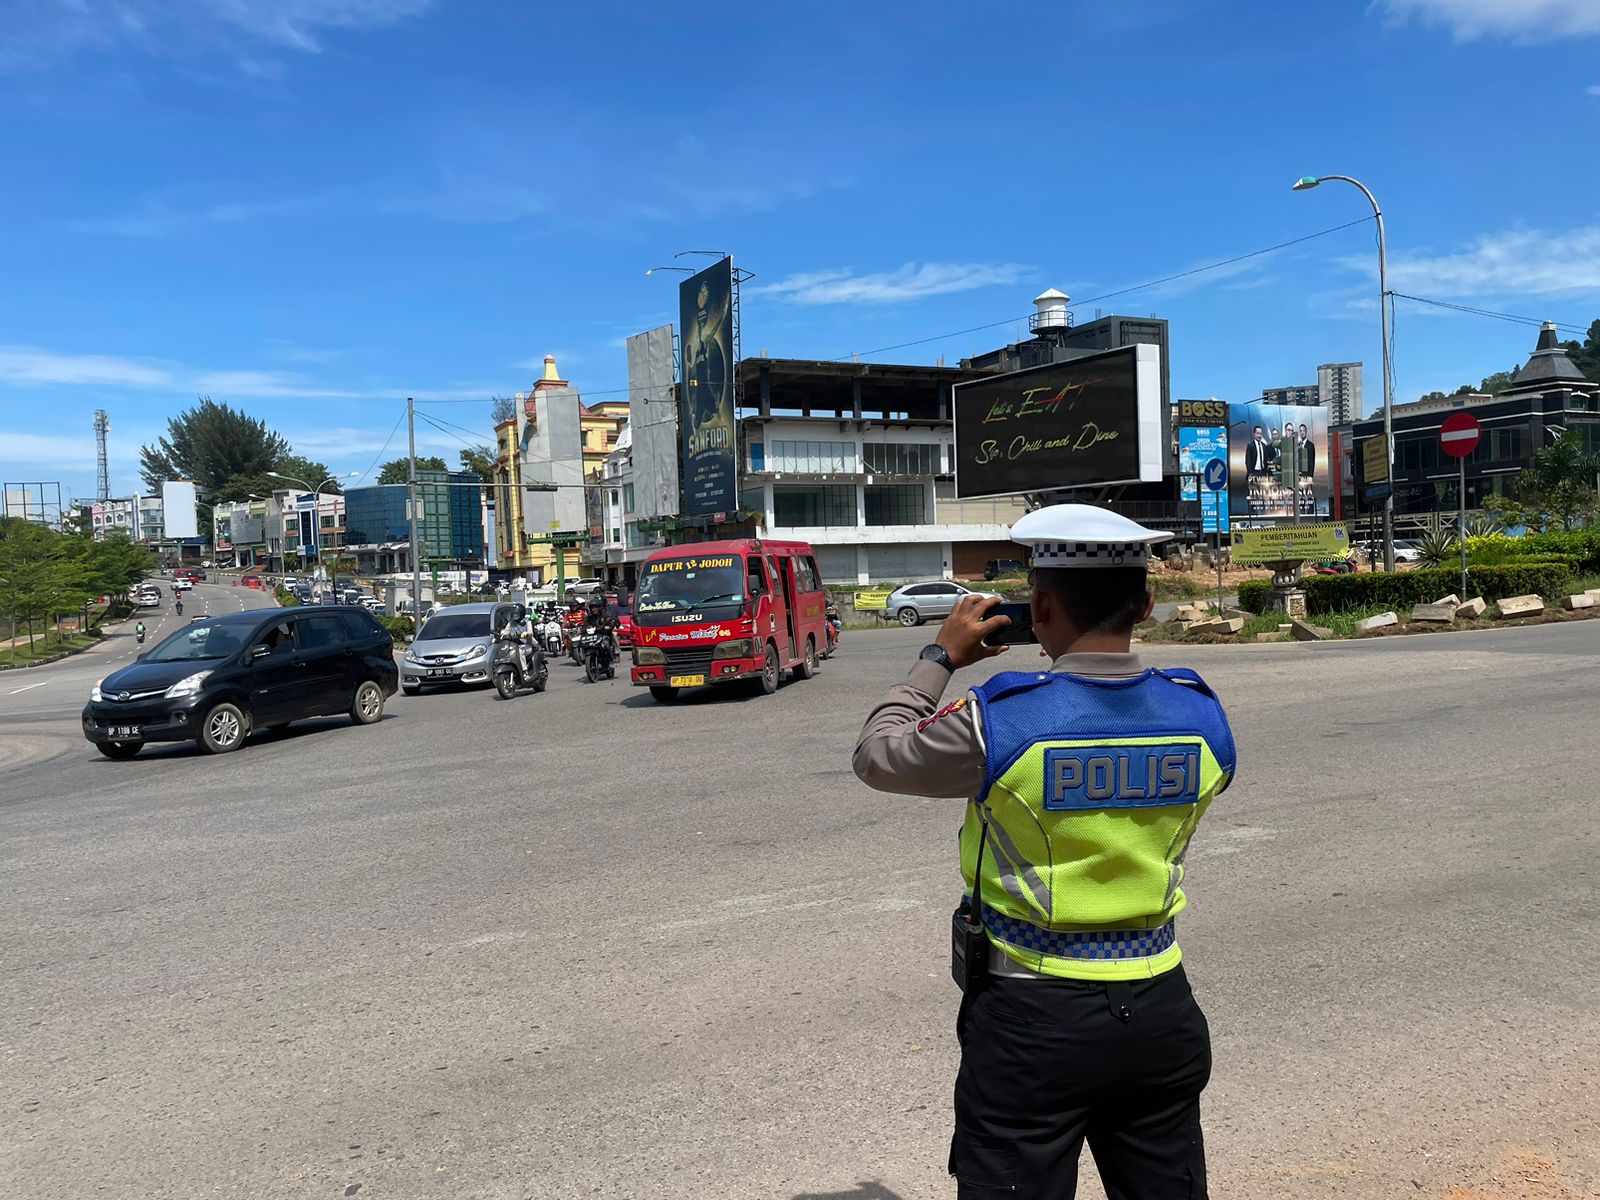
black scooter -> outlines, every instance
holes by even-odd
[[[516,626],[508,624],[502,627],[495,637],[492,674],[498,697],[504,700],[512,699],[519,689],[527,689],[539,694],[546,689],[548,678],[548,665],[542,650],[536,646],[529,647],[532,661],[524,661],[524,640],[516,631]]]
[[[616,675],[613,636],[609,630],[602,630],[593,625],[585,627],[581,640],[586,680],[591,683],[603,678],[612,679]]]

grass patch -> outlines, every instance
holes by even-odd
[[[89,647],[99,641],[99,637],[92,634],[79,634],[64,638],[52,637],[48,642],[42,637],[36,639],[31,654],[26,642],[0,650],[0,665],[12,666],[32,663]]]

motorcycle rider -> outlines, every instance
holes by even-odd
[[[142,620],[136,623],[136,637],[138,642],[141,643],[145,640],[146,632],[146,628]]]
[[[183,602],[182,602],[181,596],[175,599],[175,609],[176,615],[183,615]]]
[[[594,628],[595,632],[605,637],[607,650],[607,666],[616,661],[620,654],[616,631],[617,621],[610,611],[605,594],[596,591],[588,598],[585,624]]]

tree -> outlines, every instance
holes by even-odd
[[[409,459],[399,458],[383,464],[377,480],[379,484],[407,483],[409,479]],[[417,457],[416,464],[418,471],[427,470],[444,471],[448,470],[446,463],[441,457],[435,456]]]
[[[463,472],[475,475],[486,484],[482,492],[487,501],[494,504],[496,488],[492,484],[496,459],[495,451],[486,444],[459,451],[459,458]]]
[[[298,488],[301,483],[314,490],[331,475],[327,465],[287,451],[269,469],[289,478],[277,478],[264,471],[256,475],[240,475],[229,480],[214,492],[214,499],[219,502],[244,499],[251,495],[266,495],[274,490],[287,487]],[[334,480],[325,491],[337,492],[341,490],[339,483]]]
[[[490,400],[491,406],[491,419],[493,424],[497,426],[503,422],[515,418],[517,411],[517,405],[514,398],[500,395],[493,395]]]
[[[255,478],[263,475],[290,452],[288,442],[260,421],[203,396],[197,406],[168,421],[168,435],[140,449],[141,478],[151,491],[158,491],[163,480],[192,480],[203,490],[222,497],[225,486],[241,477]]]
[[[1578,431],[1566,430],[1551,445],[1536,452],[1531,464],[1516,476],[1516,500],[1494,498],[1484,505],[1508,525],[1524,524],[1540,531],[1553,528],[1568,530],[1592,520],[1600,513],[1600,454],[1585,451]]]

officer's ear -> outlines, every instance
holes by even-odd
[[[1152,615],[1155,602],[1155,597],[1153,591],[1147,589],[1145,596],[1143,605],[1138,620],[1135,624],[1148,620]]]

